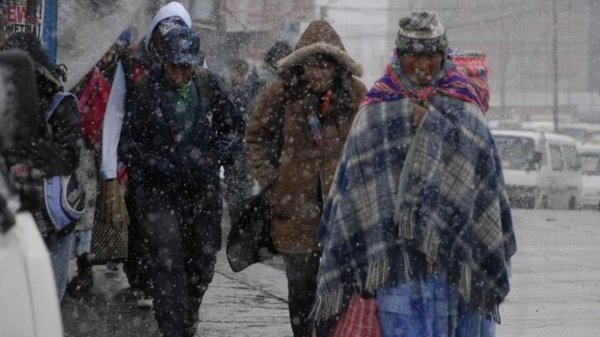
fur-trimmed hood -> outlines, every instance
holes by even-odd
[[[284,73],[290,70],[293,66],[301,64],[309,57],[316,54],[322,54],[331,57],[346,68],[350,72],[359,78],[362,74],[362,66],[351,58],[349,54],[346,52],[339,36],[332,26],[327,21],[312,21],[309,25],[300,38],[293,52],[289,55],[278,62],[279,74]]]

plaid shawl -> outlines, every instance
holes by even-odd
[[[441,271],[447,272],[449,281],[457,285],[463,300],[477,310],[492,313],[498,322],[497,307],[509,292],[508,271],[509,260],[516,250],[511,215],[505,192],[499,158],[493,139],[483,117],[477,97],[466,78],[457,73],[451,62],[447,62],[435,80],[433,89],[412,88],[396,62],[392,62],[383,77],[367,95],[350,131],[323,213],[318,233],[323,252],[318,278],[317,295],[311,316],[317,326],[327,326],[327,321],[343,312],[355,291],[366,297],[372,296],[379,287],[394,285],[398,280],[410,280]],[[412,105],[420,90],[426,90],[429,112],[416,130],[412,126],[413,116]]]

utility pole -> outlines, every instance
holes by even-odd
[[[218,0],[190,0],[190,13],[194,22],[194,26],[200,33],[203,40],[202,49],[205,54],[207,63],[212,69],[217,71],[223,67],[225,62],[224,56],[226,47],[225,6],[224,1]]]
[[[552,0],[552,14],[553,20],[552,35],[553,33],[552,42],[552,64],[553,86],[553,116],[554,132],[558,131],[558,127],[559,97],[559,69],[558,46],[558,25],[557,4],[557,0]]]
[[[327,16],[328,6],[326,5],[322,5],[324,6],[320,6],[320,16],[319,14],[320,20],[326,20]]]
[[[217,0],[213,0],[214,11],[213,14],[215,23],[217,30],[218,41],[220,42],[218,45],[217,55],[223,56],[226,51],[226,37],[225,14],[225,9],[226,5],[224,1]]]
[[[328,11],[330,6],[340,0],[329,0],[328,2],[324,4],[319,7],[319,16],[320,20],[327,20]]]
[[[503,15],[501,22],[501,30],[503,38],[502,49],[502,61],[501,65],[502,69],[500,73],[500,89],[501,115],[503,119],[508,119],[508,112],[506,106],[507,73],[508,67],[509,55],[508,44],[509,35],[506,22],[506,19]],[[502,14],[504,15],[506,8],[506,0],[502,0],[501,5]]]

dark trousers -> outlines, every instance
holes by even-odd
[[[150,279],[150,293],[154,300],[154,310],[159,329],[164,337],[193,336],[197,328],[199,317],[198,311],[204,294],[213,278],[216,256],[221,244],[221,223],[222,205],[217,193],[213,193],[210,202],[197,198],[180,195],[167,198],[161,197],[158,202],[150,202],[142,219],[142,236],[146,238],[152,260],[152,275]]]
[[[308,326],[308,318],[314,301],[317,288],[317,276],[319,265],[319,259],[320,257],[318,253],[313,253],[309,254],[283,254],[288,282],[288,302],[291,324],[294,337],[306,337],[310,336]]]
[[[147,241],[143,236],[143,231],[141,227],[144,210],[139,208],[136,202],[136,193],[130,181],[128,186],[128,190],[124,197],[130,220],[128,230],[128,253],[127,260],[124,264],[124,270],[131,287],[140,289],[145,292],[149,291],[149,284],[152,271],[151,258]]]

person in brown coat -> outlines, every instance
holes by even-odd
[[[252,173],[262,188],[270,188],[272,217],[272,237],[277,251],[283,255],[288,283],[290,316],[294,337],[308,336],[307,320],[315,294],[320,252],[316,236],[316,230],[320,220],[323,202],[327,195],[346,138],[366,88],[355,76],[361,76],[362,67],[348,55],[336,31],[326,21],[314,21],[307,28],[300,38],[293,53],[278,62],[279,79],[267,88],[259,100],[246,131],[247,159]]]

